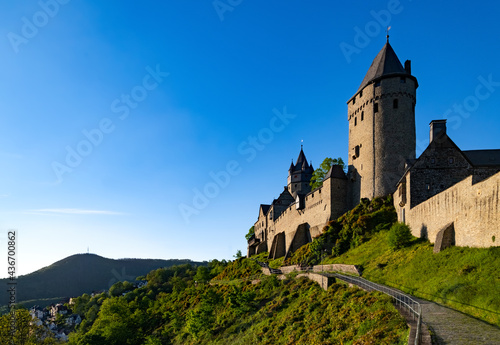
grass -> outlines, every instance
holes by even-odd
[[[326,292],[316,283],[305,278],[279,280],[275,275],[262,277],[260,283],[254,284],[246,280],[260,270],[260,266],[253,260],[244,258],[230,262],[216,275],[217,284],[194,283],[193,278],[195,271],[179,268],[160,270],[148,274],[148,285],[119,297],[102,296],[99,303],[92,299],[88,302],[82,301],[81,309],[86,310],[82,324],[70,336],[70,344],[142,345],[147,344],[284,344],[388,344],[395,345],[407,343],[409,332],[406,322],[393,306],[389,297],[376,292],[370,293],[340,284],[332,284]]]
[[[409,247],[393,251],[388,245],[388,231],[381,231],[373,236],[371,240],[351,250],[336,258],[327,259],[324,263],[337,263],[361,265],[363,269],[363,276],[370,280],[400,289],[416,296],[443,304],[493,324],[500,326],[500,247],[483,248],[451,247],[437,254],[433,254],[433,245],[414,238]]]

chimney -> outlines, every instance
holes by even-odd
[[[404,66],[404,68],[407,74],[411,74],[411,60],[406,60]]]
[[[435,120],[431,121],[429,125],[430,127],[430,143],[442,132],[446,133],[446,119],[442,120]]]

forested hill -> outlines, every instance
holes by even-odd
[[[254,260],[243,258],[230,263],[211,261],[208,267],[193,268],[190,264],[153,271],[147,275],[148,285],[136,289],[117,283],[108,292],[92,297],[84,295],[76,299],[71,311],[84,319],[74,332],[70,333],[70,345],[98,344],[115,345],[208,344],[348,344],[407,344],[408,329],[405,321],[394,308],[389,297],[376,293],[369,293],[340,284],[333,284],[326,292],[316,283],[304,278],[296,278],[292,275],[283,281],[274,276],[262,276],[260,267]]]
[[[203,263],[186,260],[132,259],[109,259],[93,254],[75,254],[46,267],[27,275],[18,277],[17,284],[17,301],[22,303],[24,301],[78,296],[83,294],[107,289],[118,281],[128,280],[133,281],[139,276],[143,276],[155,269],[188,263],[195,265],[203,265]],[[0,294],[0,305],[5,306],[8,302],[8,293]],[[7,279],[1,279],[0,285],[7,286]]]

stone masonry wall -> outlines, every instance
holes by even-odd
[[[487,247],[500,245],[500,198],[500,172],[481,182],[472,185],[473,176],[468,177],[455,185],[412,208],[405,207],[406,222],[410,227],[414,236],[420,237],[425,233],[431,242],[435,242],[437,234],[443,227],[452,222],[454,223],[455,235],[455,242],[456,246]],[[395,205],[398,209],[398,215],[401,221],[401,207]]]
[[[274,222],[268,222],[268,240],[271,244],[275,236],[280,233],[284,232],[287,252],[291,245],[299,225],[306,224],[310,233],[311,239],[321,234],[324,226],[333,218],[340,216],[346,209],[346,180],[333,178],[325,180],[322,187],[314,191],[307,194],[304,201],[305,207],[300,210],[296,210],[296,203],[292,203]]]
[[[358,204],[361,198],[372,198],[378,196],[383,196],[393,192],[397,182],[404,172],[404,163],[407,158],[415,158],[415,124],[414,107],[416,100],[416,85],[414,79],[397,77],[381,79],[379,87],[374,83],[369,84],[348,102],[349,140],[348,158],[350,185],[350,208]]]

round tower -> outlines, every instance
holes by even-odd
[[[404,68],[388,41],[372,62],[372,63],[357,92],[348,102],[349,139],[348,166],[349,187],[350,203],[352,207],[358,204],[361,198],[372,198],[393,193],[397,183],[404,173],[406,160],[415,158],[416,135],[415,130],[415,112],[417,80],[411,73],[411,62],[407,59]]]

